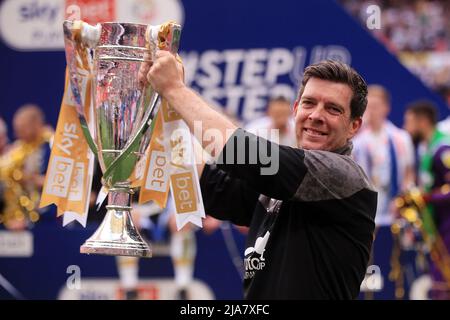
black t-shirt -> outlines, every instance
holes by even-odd
[[[368,263],[373,237],[377,196],[363,171],[350,157],[351,143],[336,152],[303,150],[279,145],[238,129],[227,143],[216,164],[205,166],[201,179],[201,186],[206,212],[215,218],[229,220],[238,225],[250,226],[245,253],[244,295],[246,299],[352,299],[357,297]],[[271,158],[263,156],[271,151]]]

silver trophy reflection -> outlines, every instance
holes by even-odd
[[[181,27],[173,22],[158,26],[124,23],[103,23],[92,26],[81,21],[64,21],[64,33],[66,56],[69,73],[69,81],[83,133],[92,151],[97,155],[103,174],[102,182],[109,189],[107,211],[104,219],[98,229],[80,248],[80,253],[148,257],[152,255],[150,246],[142,239],[131,218],[131,199],[130,195],[134,192],[129,179],[133,169],[147,147],[150,140],[153,121],[160,104],[158,94],[144,81],[140,81],[138,72],[148,70],[152,56],[157,48],[177,52]],[[91,88],[93,105],[94,140],[89,130],[83,101],[86,89],[83,89],[80,65],[93,79]]]

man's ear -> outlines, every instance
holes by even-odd
[[[362,117],[358,117],[358,118],[351,120],[351,122],[348,135],[347,138],[350,139],[354,137],[360,128],[362,124]]]
[[[293,113],[294,117],[296,116],[298,109],[298,108],[300,101],[301,97],[299,96],[295,101],[293,107]]]

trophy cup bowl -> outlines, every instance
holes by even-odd
[[[147,84],[139,80],[139,72],[157,47],[156,27],[140,24],[110,22],[98,24],[96,27],[81,23],[81,30],[76,37],[72,31],[79,25],[71,21],[64,21],[66,48],[66,56],[70,72],[72,93],[79,96],[81,92],[75,66],[75,47],[81,45],[89,52],[87,59],[92,58],[93,94],[93,115],[95,126],[94,140],[85,130],[86,139],[91,148],[96,148],[99,164],[104,175],[102,182],[108,189],[108,201],[106,214],[101,224],[95,232],[80,248],[80,253],[91,254],[118,255],[148,257],[152,255],[150,247],[141,237],[131,218],[131,196],[134,192],[129,178],[137,162],[150,141],[151,130],[150,123],[159,105],[158,94]],[[86,123],[85,117],[77,108],[81,124]],[[172,24],[176,31],[179,37],[180,26]]]

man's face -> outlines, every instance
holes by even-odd
[[[389,111],[389,107],[382,95],[378,93],[371,92],[369,91],[368,97],[368,102],[366,111],[364,115],[364,123],[368,125],[373,129],[379,129],[387,118]]]
[[[350,87],[346,84],[329,81],[316,78],[310,78],[304,89],[295,117],[297,142],[299,147],[304,149],[332,151],[344,146],[349,139],[353,137],[361,126],[362,119],[351,119],[351,113],[350,104],[353,93]]]
[[[410,135],[415,145],[416,144],[417,144],[423,140],[424,136],[422,128],[422,122],[421,118],[412,112],[411,111],[407,111],[404,116],[404,128]]]
[[[291,110],[290,105],[288,102],[278,101],[272,101],[268,107],[268,115],[271,119],[273,124],[273,128],[275,129],[284,130],[287,126],[292,113]]]

